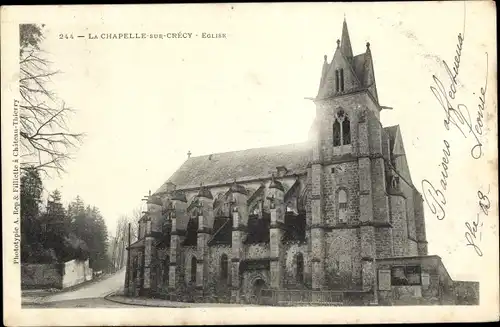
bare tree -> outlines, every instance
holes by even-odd
[[[25,170],[30,167],[48,175],[50,171],[55,171],[59,174],[64,171],[64,163],[71,158],[71,151],[76,149],[83,139],[83,133],[70,133],[67,124],[69,117],[73,112],[50,88],[51,78],[60,72],[51,69],[50,63],[46,58],[46,53],[39,47],[43,40],[43,25],[27,24],[20,24],[20,72],[19,87],[21,99],[20,112],[20,139],[22,160],[21,168]]]
[[[137,241],[138,235],[138,221],[142,214],[141,206],[132,211],[130,215],[123,215],[118,219],[116,229],[116,234],[115,243],[113,251],[113,262],[118,268],[122,268],[126,264],[125,258],[126,250],[125,250],[128,244],[129,223],[131,227],[130,230],[130,236],[131,242]]]

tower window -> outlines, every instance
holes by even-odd
[[[340,190],[338,194],[339,222],[346,222],[347,220],[347,194],[345,190]]]
[[[348,118],[349,117],[345,117],[342,123],[342,128],[343,144],[349,144],[351,143],[350,136],[350,122]]]
[[[335,82],[336,92],[339,92],[339,70],[336,70],[335,73]]]
[[[343,110],[339,110],[335,119],[333,126],[333,146],[347,145],[351,143],[350,130],[350,121],[348,117]]]
[[[344,70],[342,69],[340,69],[340,91],[343,92],[344,92]]]
[[[339,121],[336,119],[333,125],[333,145],[336,146],[340,146],[341,144],[341,127]]]

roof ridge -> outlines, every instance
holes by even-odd
[[[266,146],[236,150],[220,152],[216,152],[197,156],[191,156],[191,158],[189,159],[208,157],[214,155],[218,155],[225,154],[242,152],[262,149],[270,149],[274,148],[285,147],[295,145],[307,145],[307,141],[302,141],[304,142],[291,143],[278,145]]]

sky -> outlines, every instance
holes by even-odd
[[[465,223],[475,218],[478,211],[476,195],[478,188],[497,190],[496,179],[485,173],[496,160],[496,107],[490,106],[487,117],[490,130],[483,135],[485,157],[478,160],[470,159],[469,150],[475,144],[471,137],[465,138],[456,130],[446,130],[443,124],[444,113],[430,89],[433,74],[450,84],[442,59],[452,67],[459,33],[464,29],[464,3],[440,2],[431,5],[382,3],[357,5],[349,4],[230,5],[143,7],[140,17],[130,5],[116,10],[109,7],[82,12],[68,8],[59,20],[43,21],[43,14],[35,17],[46,24],[46,37],[42,46],[49,54],[54,68],[64,72],[53,79],[54,88],[62,99],[77,111],[70,122],[71,131],[87,133],[84,142],[66,167],[67,174],[43,181],[47,190],[60,189],[65,204],[79,195],[85,203],[98,206],[112,235],[119,216],[130,213],[141,204],[143,196],[158,189],[187,158],[188,150],[192,156],[305,141],[315,114],[315,104],[304,98],[316,96],[324,54],[330,61],[341,33],[344,16],[347,22],[354,54],[362,53],[370,41],[380,104],[394,109],[381,111],[383,126],[400,125],[413,182],[422,193],[421,181],[427,179],[439,186],[443,138],[452,144],[449,167],[446,218],[439,221],[425,205],[429,253],[441,256],[453,278],[475,278],[487,252],[480,258],[465,239]],[[458,92],[461,101],[476,109],[479,88],[484,85],[487,62],[485,52],[489,52],[489,79],[496,75],[495,44],[495,24],[484,21],[484,7],[467,4],[465,36],[461,57]],[[77,34],[142,33],[194,33],[191,39],[110,40],[79,38]],[[496,222],[490,219],[484,222],[482,241],[486,244],[494,238]],[[204,33],[226,33],[226,39],[203,39],[194,35]],[[488,84],[488,101],[494,101],[496,83]],[[74,35],[74,39],[59,39],[60,34]],[[444,11],[450,12],[443,21]]]

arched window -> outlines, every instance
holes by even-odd
[[[350,134],[350,122],[347,116],[345,116],[343,121],[342,124],[342,136],[343,141],[342,144],[344,145],[349,144],[351,143]]]
[[[296,257],[296,280],[298,284],[302,284],[304,280],[304,259],[302,253],[298,253]]]
[[[339,218],[339,222],[346,222],[347,220],[347,192],[346,194],[345,190],[340,190],[338,194],[338,198]]]
[[[339,92],[339,70],[336,70],[335,73],[335,80],[336,92]]]
[[[227,280],[228,276],[228,258],[226,254],[223,254],[221,257],[221,264],[220,262],[221,268],[220,272],[221,270],[220,276],[221,280]]]
[[[333,146],[340,146],[341,144],[341,127],[339,122],[336,118],[335,121],[333,125]]]
[[[343,92],[344,92],[344,73],[343,69],[340,69],[340,91]]]
[[[350,128],[350,121],[347,115],[341,108],[337,113],[335,119],[333,126],[333,146],[347,145],[351,143]]]
[[[196,283],[196,276],[197,260],[195,256],[193,256],[191,260],[191,270],[190,281],[194,283],[195,281]]]

